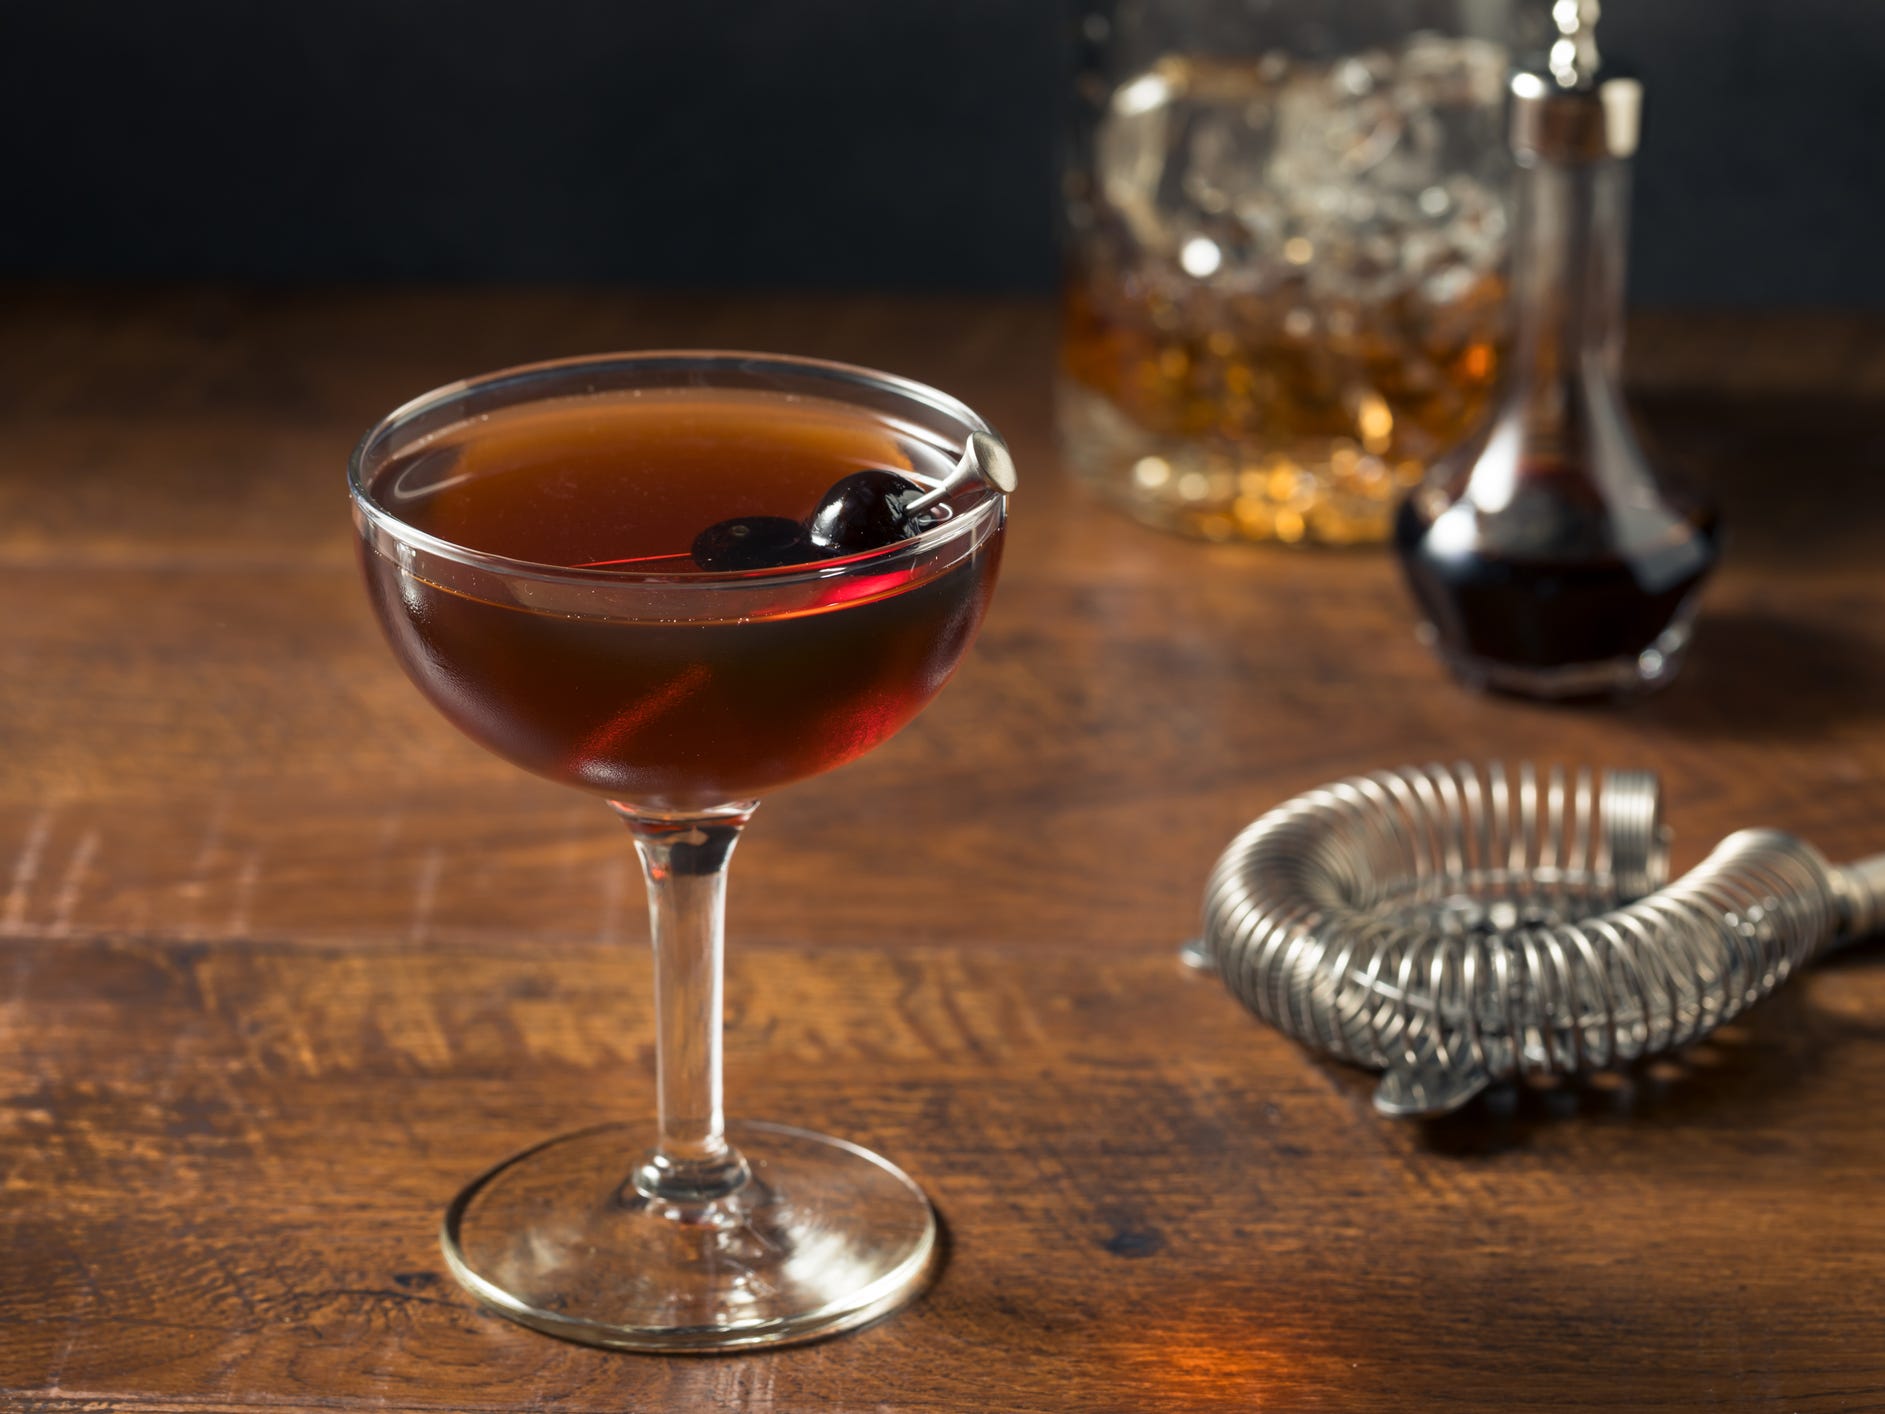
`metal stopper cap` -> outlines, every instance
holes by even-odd
[[[1553,0],[1549,14],[1555,33],[1540,70],[1519,73],[1511,80],[1511,148],[1520,162],[1581,163],[1632,156],[1638,145],[1643,86],[1636,79],[1603,74],[1597,39],[1601,0]]]
[[[1538,161],[1577,163],[1631,157],[1638,147],[1644,86],[1636,78],[1610,77],[1587,87],[1566,88],[1546,74],[1526,72],[1515,75],[1510,84],[1512,99],[1510,139],[1513,152],[1523,164]]]

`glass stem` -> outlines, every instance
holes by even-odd
[[[650,912],[656,1007],[659,1128],[657,1143],[633,1175],[634,1187],[647,1198],[683,1205],[706,1203],[727,1196],[746,1183],[750,1171],[724,1136],[721,1051],[725,889],[728,862],[757,802],[745,802],[704,812],[672,814],[612,803],[630,830],[644,868]]]

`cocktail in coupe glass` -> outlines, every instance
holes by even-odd
[[[448,1208],[441,1237],[450,1268],[476,1296],[517,1321],[584,1343],[639,1349],[709,1351],[804,1340],[858,1326],[920,1291],[936,1256],[936,1220],[920,1189],[888,1161],[847,1142],[776,1124],[723,1122],[720,1042],[725,865],[761,793],[841,764],[889,738],[942,688],[976,633],[997,573],[1012,465],[984,422],[955,399],[907,380],[835,364],[763,355],[682,352],[621,355],[529,366],[449,386],[406,405],[370,432],[352,458],[350,484],[369,596],[400,663],[426,696],[470,737],[522,767],[605,798],[630,829],[647,877],[655,961],[658,1123],[601,1126],[544,1142],[480,1176]],[[863,501],[831,502],[833,483],[863,482]]]

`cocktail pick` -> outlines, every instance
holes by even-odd
[[[810,518],[809,539],[782,546],[782,554],[772,559],[758,558],[748,565],[731,559],[723,566],[715,562],[739,546],[742,536],[750,536],[755,544],[791,524],[776,517],[746,517],[720,523],[702,534],[691,552],[589,562],[576,568],[621,568],[690,557],[703,568],[771,568],[815,561],[821,555],[841,555],[889,544],[918,532],[917,518],[922,512],[979,481],[1006,495],[1019,484],[1013,458],[1003,444],[990,434],[975,432],[968,435],[963,453],[946,477],[932,488],[899,505],[900,490],[892,497],[882,488],[907,486],[909,481],[898,473],[867,469],[839,480]]]
[[[980,431],[968,435],[964,451],[947,477],[933,488],[908,502],[904,507],[905,515],[914,516],[978,481],[988,484],[1003,494],[1013,493],[1018,483],[1015,464],[1006,447],[995,437]]]

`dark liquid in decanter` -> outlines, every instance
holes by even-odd
[[[1410,588],[1445,650],[1466,659],[1539,671],[1622,660],[1661,650],[1665,635],[1678,625],[1685,634],[1690,602],[1719,555],[1719,526],[1713,511],[1696,509],[1672,520],[1657,541],[1624,553],[1609,545],[1520,558],[1463,544],[1450,548],[1446,536],[1434,536],[1417,497],[1402,505],[1394,534]]]

